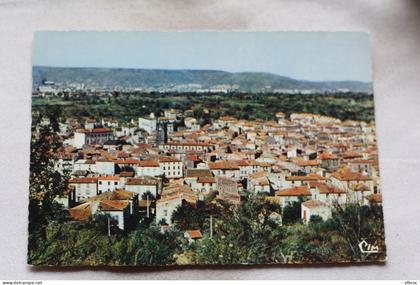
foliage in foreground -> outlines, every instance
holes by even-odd
[[[213,219],[213,234],[211,238],[208,223],[196,224],[196,229],[201,229],[204,234],[203,239],[189,244],[183,236],[184,231],[176,228],[164,233],[153,223],[149,225],[143,224],[129,234],[115,234],[110,236],[93,221],[86,223],[67,221],[62,223],[58,222],[49,223],[45,229],[45,237],[38,240],[37,247],[29,251],[29,263],[37,265],[154,265],[177,264],[247,264],[270,263],[300,263],[325,262],[334,263],[339,262],[381,260],[385,259],[384,236],[382,220],[382,209],[378,206],[366,206],[350,205],[344,209],[337,209],[330,220],[324,221],[315,218],[306,226],[300,223],[284,226],[270,218],[270,213],[276,209],[262,201],[261,197],[250,197],[250,199],[232,211],[230,215],[220,215]],[[379,255],[364,255],[359,252],[357,245],[363,239],[376,242],[380,247],[381,251]],[[190,223],[193,205],[186,205],[182,207],[189,207],[187,211],[178,210],[178,218],[184,213],[188,214],[183,219]],[[219,207],[221,212],[226,210],[223,205]]]

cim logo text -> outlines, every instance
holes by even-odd
[[[367,242],[363,239],[359,244],[360,251],[363,253],[378,253],[379,251],[379,247],[371,244]]]

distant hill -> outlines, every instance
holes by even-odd
[[[158,90],[164,88],[172,88],[176,90],[178,86],[190,84],[201,85],[197,87],[192,86],[191,88],[213,88],[222,85],[227,85],[234,86],[236,90],[245,91],[262,91],[260,90],[272,91],[280,89],[295,89],[302,90],[315,89],[321,91],[344,89],[357,92],[372,92],[372,84],[368,82],[350,81],[331,81],[317,82],[297,80],[290,78],[269,73],[255,72],[242,72],[236,73],[214,70],[179,70],[145,69],[109,68],[73,68],[55,67],[33,66],[33,85],[37,86],[41,85],[43,81],[50,81],[63,86],[67,86],[73,84],[82,84],[89,88],[146,88]]]

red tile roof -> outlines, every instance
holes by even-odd
[[[158,161],[154,160],[141,160],[143,161],[139,161],[138,165],[141,167],[159,167],[159,165]]]
[[[112,132],[112,129],[108,128],[95,128],[93,129],[83,129],[77,130],[77,132],[88,133],[99,133]]]
[[[286,181],[314,181],[325,180],[325,178],[324,177],[317,174],[311,173],[310,174],[301,176],[299,175],[294,176],[290,176],[286,177]]]
[[[160,157],[159,160],[159,162],[164,162],[162,163],[169,162],[181,162],[180,160],[172,157]]]
[[[302,167],[309,166],[318,166],[319,164],[320,163],[316,160],[308,160],[306,161],[301,161],[297,162],[297,166],[298,165]]]
[[[186,177],[190,178],[199,177],[211,177],[213,176],[210,170],[208,169],[187,169],[186,172]]]
[[[104,176],[98,177],[98,181],[119,181],[120,179],[119,175],[114,175],[116,176]]]
[[[89,219],[92,213],[91,210],[91,204],[89,203],[85,203],[80,205],[69,209],[69,213],[72,219],[78,220],[85,221]]]
[[[319,193],[324,194],[342,194],[346,193],[346,191],[342,189],[332,186],[325,184],[327,183],[321,182],[317,182],[313,181],[315,182],[309,182],[310,187],[313,188],[315,187],[318,188]]]
[[[215,183],[216,181],[214,177],[198,177],[198,178],[197,182],[200,183]]]
[[[311,196],[311,194],[309,190],[309,186],[307,185],[303,186],[301,186],[285,189],[276,191],[275,194],[275,196]]]
[[[308,208],[313,208],[322,206],[326,206],[326,204],[320,201],[316,200],[309,200],[304,202],[303,201],[302,206],[304,206]]]
[[[156,185],[158,184],[157,180],[153,179],[141,178],[130,178],[126,183],[126,185]]]
[[[362,156],[363,155],[359,153],[354,151],[350,151],[345,153],[343,153],[342,156],[344,159],[361,158]]]
[[[239,170],[239,166],[238,166],[237,162],[233,161],[219,161],[215,162],[209,162],[208,164],[210,169],[221,170]]]
[[[125,209],[129,204],[129,202],[128,201],[114,200],[102,200],[99,205],[100,210],[103,211],[121,211]]]
[[[366,197],[367,200],[371,202],[378,203],[382,203],[382,197],[381,193],[374,193],[376,194],[372,194]]]
[[[139,164],[140,161],[136,159],[130,158],[126,159],[120,159],[113,161],[117,164]]]
[[[332,176],[333,177],[339,180],[344,181],[364,181],[371,180],[373,179],[368,176],[358,172],[352,172],[346,169],[342,169],[333,173]]]
[[[69,181],[69,183],[87,183],[85,184],[90,183],[88,184],[93,183],[97,183],[97,177],[81,177],[79,178],[71,178]]]
[[[319,156],[318,155],[319,159],[323,160],[327,160],[338,159],[338,157],[336,155],[328,153],[322,153]]]
[[[202,237],[202,235],[200,231],[198,230],[187,230],[187,232],[188,236],[192,239],[201,239]]]
[[[128,171],[124,171],[119,173],[120,177],[132,177],[134,176],[134,172]]]

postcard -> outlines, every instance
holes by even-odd
[[[194,31],[187,32],[121,31],[116,32],[43,31],[35,33],[33,45],[32,126],[30,167],[28,264],[39,266],[142,266],[272,264],[323,264],[385,262],[386,256],[381,188],[376,136],[372,74],[368,34],[355,32],[238,32]]]

